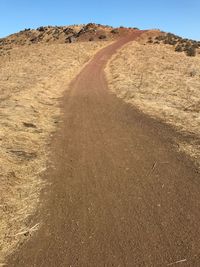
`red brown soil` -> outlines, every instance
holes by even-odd
[[[43,193],[41,208],[34,220],[35,223],[42,220],[43,224],[40,229],[28,242],[24,243],[14,255],[8,260],[8,266],[32,267],[69,266],[176,266],[173,262],[182,261],[179,266],[200,266],[200,247],[199,243],[200,229],[199,225],[200,217],[200,189],[199,174],[191,162],[182,154],[175,152],[172,140],[177,134],[174,130],[144,115],[122,101],[108,91],[104,71],[105,64],[108,60],[121,46],[139,36],[141,32],[136,31],[126,37],[101,50],[72,83],[70,91],[66,93],[62,103],[63,113],[63,122],[52,141],[52,153],[51,160],[54,164],[54,168],[50,166],[44,178],[52,183]]]

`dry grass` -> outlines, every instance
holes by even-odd
[[[43,185],[43,181],[39,178],[41,173],[46,170],[46,162],[48,153],[47,149],[51,134],[55,131],[60,114],[59,103],[59,98],[62,97],[63,92],[68,86],[73,77],[75,77],[86,62],[102,47],[109,43],[103,42],[95,43],[90,43],[26,46],[10,50],[8,55],[0,56],[0,163],[0,258],[0,265],[6,255],[12,251],[23,238],[27,238],[28,234],[36,230],[38,226],[29,225],[29,219],[36,209],[39,199],[39,192]]]
[[[110,89],[120,97],[133,104],[146,113],[152,116],[163,120],[163,121],[172,125],[179,131],[190,137],[190,141],[183,143],[179,143],[179,147],[193,157],[200,163],[200,148],[199,144],[200,132],[200,54],[192,58],[187,56],[183,53],[174,52],[173,48],[168,45],[156,45],[133,42],[123,48],[112,58],[107,67],[106,71]]]

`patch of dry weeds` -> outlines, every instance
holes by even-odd
[[[120,50],[111,60],[107,66],[106,71],[110,89],[120,97],[136,106],[144,112],[154,117],[161,119],[165,122],[170,124],[186,136],[190,136],[190,141],[179,144],[179,148],[193,157],[200,163],[200,145],[199,141],[200,135],[200,55],[193,57],[188,57],[183,53],[174,52],[170,46],[161,44],[159,45],[146,44],[137,42],[132,42]]]
[[[33,214],[37,207],[39,199],[39,194],[44,182],[40,179],[40,174],[45,171],[48,153],[47,149],[51,134],[55,131],[57,123],[60,117],[59,99],[67,88],[70,82],[78,73],[83,66],[99,49],[108,44],[107,42],[89,43],[63,44],[26,46],[11,49],[9,55],[0,57],[0,163],[0,258],[0,264],[7,254],[12,252],[19,242],[26,238],[29,233],[37,229],[38,226],[29,225],[29,217]]]

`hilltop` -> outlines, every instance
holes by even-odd
[[[122,26],[115,28],[111,26],[92,23],[87,24],[66,26],[42,26],[35,29],[25,29],[17,33],[12,34],[4,38],[0,38],[0,55],[9,54],[9,50],[14,47],[18,47],[27,45],[42,44],[64,44],[71,43],[88,42],[111,41],[115,40],[139,29],[135,27],[124,27]],[[146,34],[144,34],[142,38],[146,43],[158,45],[160,44],[169,45],[173,47],[176,52],[185,52],[189,56],[195,56],[199,52],[200,48],[200,41],[183,38],[172,33],[164,32],[158,29],[154,30],[148,30]]]
[[[126,34],[132,30],[134,30],[137,28],[126,28],[124,27],[114,28],[110,26],[106,26],[92,23],[89,23],[86,25],[58,26],[50,26],[40,27],[36,29],[25,29],[17,33],[11,35],[5,38],[0,38],[0,46],[4,46],[6,45],[11,47],[14,45],[28,45],[40,43],[57,43],[61,44],[66,43],[77,42],[92,41],[111,40],[115,39]]]

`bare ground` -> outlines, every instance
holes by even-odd
[[[106,71],[110,89],[125,101],[134,105],[142,111],[175,127],[185,137],[176,141],[180,150],[184,151],[195,159],[196,163],[200,164],[200,89],[200,57],[199,53],[196,57],[189,57],[182,53],[177,53],[168,45],[154,45],[145,43],[145,38],[154,34],[155,36],[159,33],[155,31],[147,33],[137,42],[133,42],[129,44],[113,56],[107,67]]]
[[[38,228],[38,224],[30,225],[30,218],[37,208],[38,204],[39,193],[44,184],[39,175],[46,170],[46,164],[48,153],[48,148],[51,136],[59,124],[60,112],[59,99],[67,88],[70,82],[77,74],[84,65],[99,49],[108,44],[105,42],[100,43],[92,43],[44,45],[27,46],[14,48],[0,57],[0,163],[0,258],[0,264],[5,256],[13,251],[17,244],[26,238]]]

